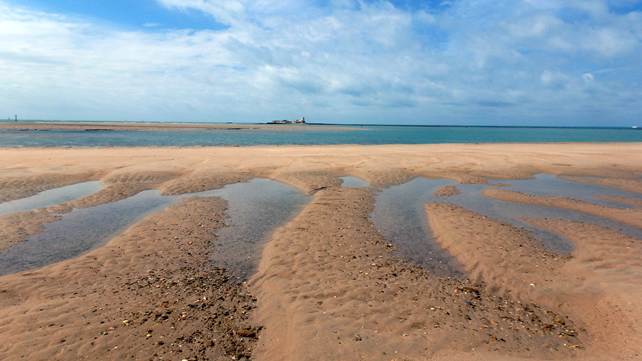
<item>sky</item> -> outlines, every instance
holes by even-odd
[[[309,122],[345,124],[490,125],[533,126],[642,126],[642,0],[446,0],[371,0],[0,0],[0,118],[18,115],[19,119],[255,123],[304,117]]]

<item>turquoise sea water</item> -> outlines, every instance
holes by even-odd
[[[303,126],[298,129],[284,129],[275,124],[274,129],[262,130],[243,129],[229,130],[164,130],[124,131],[118,130],[100,131],[66,130],[0,130],[0,147],[63,146],[208,146],[235,145],[243,146],[260,145],[307,145],[352,144],[374,145],[379,144],[426,144],[449,143],[528,143],[551,142],[642,142],[642,129],[622,128],[587,128],[487,127],[387,126],[353,126],[348,129],[335,129],[317,126]]]

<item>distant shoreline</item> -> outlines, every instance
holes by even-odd
[[[334,125],[321,127],[316,124],[311,126],[306,125],[258,124],[218,124],[196,123],[142,123],[108,122],[37,122],[33,121],[15,122],[9,122],[5,121],[0,123],[0,129],[21,130],[89,130],[93,131],[108,130],[186,130],[190,129],[213,130],[241,130],[252,129],[256,130],[277,129],[299,130],[320,129],[335,129],[352,130],[357,128],[348,126],[336,126]]]
[[[181,123],[118,121],[67,121],[26,119],[17,122],[5,120],[0,120],[0,129],[38,129],[99,130],[103,128],[111,130],[186,129],[273,129],[277,127],[283,129],[348,129],[352,130],[367,127],[407,127],[430,128],[505,128],[532,129],[599,129],[642,130],[642,127],[632,126],[581,126],[519,125],[471,125],[425,124],[348,124],[308,122],[304,123],[229,123],[225,124],[219,123]]]

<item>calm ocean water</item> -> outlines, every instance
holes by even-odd
[[[587,128],[455,127],[387,126],[356,126],[350,129],[332,129],[324,127],[306,126],[294,130],[281,129],[276,126],[274,130],[183,130],[121,131],[117,130],[103,131],[86,131],[58,130],[38,131],[0,130],[0,147],[63,146],[207,146],[234,145],[244,146],[259,145],[307,145],[352,144],[374,145],[381,144],[426,144],[449,143],[516,143],[561,142],[642,142],[642,129],[622,128]]]

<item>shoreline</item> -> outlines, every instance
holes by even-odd
[[[613,360],[639,357],[642,340],[642,312],[634,306],[642,301],[642,246],[639,241],[613,230],[585,223],[560,220],[526,219],[530,223],[552,230],[571,239],[577,248],[570,256],[553,254],[527,232],[449,204],[435,203],[426,206],[426,216],[439,244],[465,267],[468,279],[440,278],[399,258],[367,217],[374,206],[376,190],[405,183],[416,177],[447,179],[463,184],[487,184],[489,180],[532,179],[534,174],[545,173],[579,182],[589,182],[642,193],[642,143],[526,143],[518,144],[470,144],[205,147],[0,148],[0,203],[64,185],[98,179],[106,188],[85,198],[28,214],[0,216],[0,224],[15,243],[57,214],[118,200],[148,189],[157,189],[163,194],[186,194],[259,178],[273,179],[302,190],[314,198],[296,217],[276,230],[265,244],[257,273],[245,284],[231,282],[218,273],[208,282],[193,284],[183,280],[208,276],[202,266],[215,241],[214,230],[224,226],[225,206],[217,198],[189,199],[144,219],[104,246],[79,257],[34,270],[0,277],[0,319],[4,319],[0,355],[6,360],[51,358],[75,360],[84,358],[119,359],[133,355],[145,359],[198,357],[199,361],[223,356],[259,360],[353,359],[388,360],[471,360],[564,359]],[[368,182],[373,189],[341,188],[340,176],[353,176]],[[596,213],[598,209],[580,202],[565,203],[556,197],[545,204]],[[501,191],[489,195],[505,197],[508,201],[537,203],[532,199]],[[202,302],[205,290],[218,293],[214,301]],[[240,324],[215,323],[231,317],[240,319]],[[217,319],[210,319],[203,310],[217,309]],[[236,353],[227,353],[224,345],[233,346]],[[600,181],[578,177],[599,177]]]

